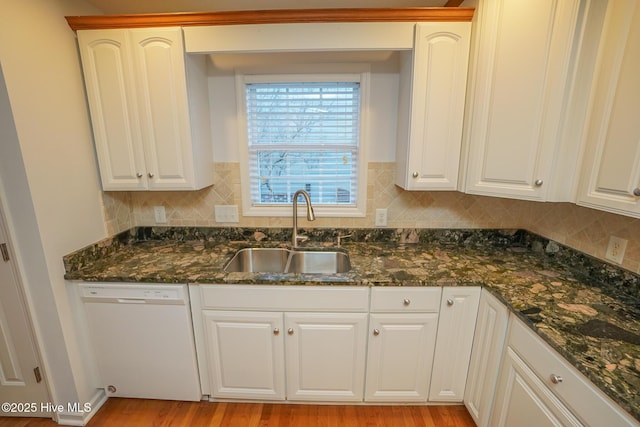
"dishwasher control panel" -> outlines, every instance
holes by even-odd
[[[81,296],[83,300],[88,302],[92,301],[96,302],[110,300],[121,302],[152,302],[156,304],[167,303],[173,304],[180,303],[184,303],[186,298],[185,285],[161,285],[125,284],[99,284],[80,284]]]

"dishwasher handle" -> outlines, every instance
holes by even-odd
[[[128,304],[146,304],[147,302],[148,301],[144,299],[126,298],[118,298],[117,301],[117,303]]]

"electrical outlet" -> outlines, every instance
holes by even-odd
[[[165,207],[163,206],[153,206],[155,222],[158,223],[167,223]]]
[[[619,264],[622,264],[623,259],[627,244],[627,239],[623,239],[615,236],[610,236],[609,242],[605,256],[609,260]]]
[[[377,208],[375,212],[375,226],[382,227],[383,227],[387,226],[387,209],[385,208]]]
[[[239,223],[238,205],[214,205],[214,211],[215,221],[219,223]]]

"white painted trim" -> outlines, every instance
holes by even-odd
[[[183,27],[185,47],[185,53],[248,52],[326,51],[372,50],[409,50],[413,48],[414,22],[371,22],[369,23],[298,23],[276,24],[253,24],[229,26],[201,26]]]
[[[50,400],[55,394],[54,386],[48,375],[49,369],[49,365],[40,330],[37,326],[33,315],[34,309],[34,305],[32,295],[27,285],[28,281],[24,275],[26,268],[22,261],[21,254],[18,248],[14,243],[17,239],[14,233],[14,227],[5,195],[7,194],[1,176],[0,177],[0,195],[4,195],[0,199],[0,223],[4,223],[5,227],[5,237],[10,248],[12,248],[13,256],[13,266],[18,288],[21,294],[30,330],[31,330],[34,347],[47,393]]]
[[[98,389],[89,402],[78,402],[81,407],[86,403],[92,407],[90,411],[71,412],[65,411],[58,413],[56,417],[57,423],[62,425],[81,426],[86,425],[102,406],[108,399],[104,389]]]

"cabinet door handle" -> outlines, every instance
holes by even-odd
[[[379,329],[374,329],[373,331],[373,335],[376,336],[378,336],[380,333]]]
[[[273,333],[275,335],[279,335],[279,328],[274,328]]]
[[[419,174],[418,172],[413,172],[412,177],[414,178],[418,178]]]
[[[447,299],[446,302],[448,306],[453,306],[454,304],[454,300],[452,299]]]
[[[536,184],[534,185],[539,187],[543,185],[543,181],[542,179],[538,179],[533,183]]]
[[[635,188],[633,191],[633,195],[637,197],[640,197],[640,186],[639,188]]]
[[[141,178],[143,175],[142,173],[138,172],[136,175],[137,178]]]
[[[411,299],[405,298],[403,301],[403,305],[405,306],[409,306],[411,301],[409,300]]]
[[[149,172],[148,175],[149,178],[153,178],[154,176],[155,175],[151,172]]]
[[[550,379],[553,384],[563,383],[563,377],[555,374],[551,374]]]
[[[288,332],[289,335],[293,335],[294,334],[294,330],[293,328],[289,328],[287,332]]]

